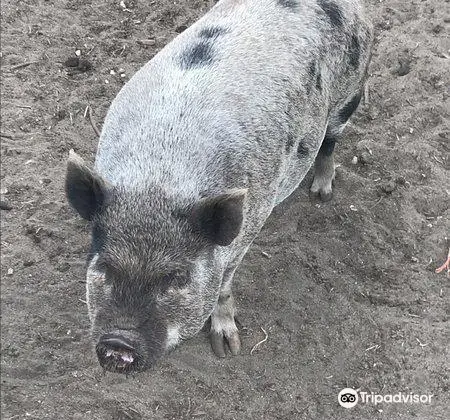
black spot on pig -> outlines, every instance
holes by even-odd
[[[182,68],[187,69],[197,68],[202,67],[209,65],[213,62],[213,51],[210,43],[206,42],[200,42],[195,45],[188,47],[184,52],[181,57],[181,64]]]
[[[358,68],[360,60],[361,48],[359,40],[357,35],[355,34],[354,33],[351,37],[349,48],[349,61],[350,65],[354,68]]]
[[[309,154],[309,149],[301,142],[300,142],[297,149],[297,154],[298,158],[306,158]]]
[[[202,29],[199,34],[201,38],[208,39],[215,39],[224,34],[228,31],[227,30],[221,27],[215,26],[217,27],[210,27]]]
[[[292,11],[296,10],[298,5],[298,4],[297,0],[278,0],[277,4]]]
[[[322,78],[320,70],[320,68],[316,75],[316,89],[320,91],[322,91]]]
[[[295,139],[293,134],[292,133],[288,133],[286,144],[286,152],[289,153],[292,149],[295,143]]]
[[[311,89],[311,86],[315,86],[316,89],[320,91],[322,90],[322,78],[320,68],[318,68],[317,63],[316,61],[313,61],[309,63],[308,68],[307,70],[311,80],[310,85],[307,89],[307,93],[309,93]]]
[[[343,124],[348,121],[348,120],[355,111],[357,108],[360,102],[361,98],[361,93],[358,93],[341,109],[338,115],[339,117],[340,122]]]
[[[308,73],[311,77],[311,79],[315,77],[316,73],[316,63],[315,61],[311,61],[308,66]]]
[[[318,4],[327,16],[332,26],[337,27],[343,27],[343,16],[342,12],[340,8],[337,4],[332,1],[326,0],[318,0]]]

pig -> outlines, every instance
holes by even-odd
[[[372,28],[358,0],[221,0],[203,17],[173,40],[137,72],[123,87],[111,105],[103,125],[94,166],[89,165],[72,150],[69,154],[65,185],[68,201],[81,217],[91,222],[92,242],[87,264],[87,303],[93,342],[100,365],[106,370],[122,373],[143,371],[154,365],[159,358],[182,341],[196,335],[210,318],[210,340],[213,352],[220,357],[239,354],[241,344],[236,324],[232,284],[234,273],[273,209],[294,191],[314,164],[314,176],[310,192],[325,201],[332,198],[332,184],[335,174],[334,147],[345,125],[358,106],[366,79],[372,41]]]

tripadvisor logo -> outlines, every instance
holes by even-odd
[[[338,397],[338,401],[341,406],[347,408],[351,408],[355,406],[358,402],[358,392],[351,388],[345,388],[339,392]]]
[[[432,395],[428,394],[421,394],[405,393],[399,392],[395,394],[387,394],[383,395],[370,392],[359,392],[351,388],[345,388],[338,393],[338,401],[341,406],[347,408],[353,408],[359,401],[362,403],[368,403],[376,405],[382,403],[393,403],[416,404],[414,403],[430,404],[431,402]]]

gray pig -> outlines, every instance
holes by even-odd
[[[227,346],[234,355],[240,351],[240,341],[234,317],[235,309],[231,288],[234,272],[274,207],[294,191],[315,162],[315,173],[311,191],[325,201],[330,199],[335,171],[333,157],[334,146],[346,123],[359,104],[369,62],[372,31],[358,0],[221,0],[198,22],[177,37],[132,77],[113,101],[104,123],[93,170],[72,150],[68,159],[66,191],[69,202],[80,215],[92,223],[92,241],[87,272],[87,303],[96,351],[101,366],[108,370],[124,373],[148,369],[167,350],[198,332],[210,316],[211,320],[210,338],[213,351],[219,356],[225,356]]]

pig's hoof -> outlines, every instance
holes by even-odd
[[[327,202],[331,200],[333,196],[333,192],[324,190],[314,191],[311,188],[310,192],[312,197],[317,198],[321,198],[319,199],[323,202]]]
[[[211,329],[210,336],[210,340],[212,349],[215,355],[223,359],[226,355],[226,350],[225,348],[227,343],[230,350],[233,355],[238,355],[240,352],[240,347],[241,347],[239,334],[237,330],[226,336],[224,332],[218,332]]]
[[[313,197],[321,198],[320,199],[322,202],[326,202],[331,200],[333,196],[332,187],[332,181],[326,183],[320,182],[316,182],[316,180],[315,179],[310,189],[310,192]]]

